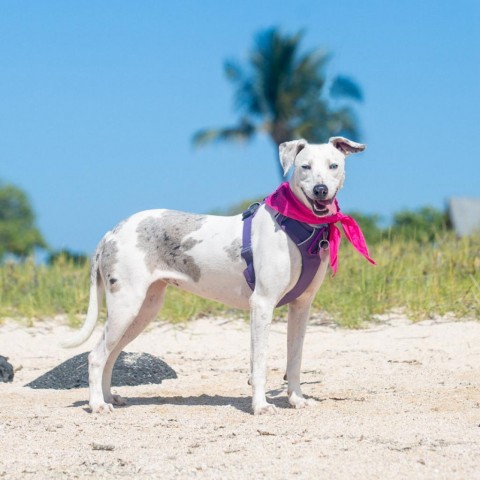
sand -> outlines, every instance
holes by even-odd
[[[273,324],[269,349],[268,396],[280,412],[273,416],[252,416],[250,408],[250,388],[247,384],[249,359],[249,331],[246,322],[236,319],[202,319],[180,326],[156,322],[125,350],[157,355],[176,371],[178,378],[165,380],[160,384],[119,387],[114,389],[130,402],[110,415],[93,415],[88,411],[88,389],[54,390],[32,389],[24,386],[64,361],[93,347],[101,334],[98,328],[87,343],[70,351],[57,347],[58,340],[68,335],[69,328],[54,321],[38,322],[27,328],[11,321],[0,327],[0,354],[8,357],[17,370],[13,384],[0,383],[0,479],[55,478],[236,478],[314,478],[357,479],[424,478],[467,479],[480,478],[480,322],[431,320],[413,324],[399,315],[362,330],[348,330],[313,322],[307,331],[302,372],[304,394],[319,401],[316,407],[300,410],[289,409],[283,379],[286,348],[286,323]]]

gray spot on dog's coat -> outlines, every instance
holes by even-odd
[[[237,262],[241,260],[241,256],[242,242],[240,238],[235,238],[229,246],[225,247],[224,248],[225,253],[226,252],[229,259],[233,262]]]
[[[117,242],[114,240],[107,240],[100,248],[100,267],[105,283],[110,286],[110,291],[115,292],[119,290],[120,286],[115,278],[112,283],[114,268],[118,260],[117,256],[118,252]]]
[[[199,230],[206,220],[204,216],[173,211],[169,211],[158,217],[148,217],[141,221],[137,228],[138,240],[137,244],[138,248],[145,252],[145,261],[150,273],[159,268],[168,268],[186,274],[196,282],[200,281],[201,273],[200,268],[195,262],[194,257],[185,253],[203,241],[187,237],[195,231]]]

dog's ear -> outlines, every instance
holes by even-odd
[[[346,138],[342,137],[331,137],[328,142],[331,144],[338,150],[342,153],[347,156],[353,153],[358,153],[364,151],[366,147],[366,145],[354,142]]]
[[[286,175],[288,171],[291,167],[296,157],[301,150],[306,147],[308,141],[302,139],[286,142],[279,145],[279,152],[280,162],[283,168],[284,176]]]

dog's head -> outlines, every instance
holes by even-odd
[[[280,160],[285,175],[293,165],[294,169],[290,182],[291,191],[315,214],[320,217],[334,213],[334,200],[338,191],[343,185],[345,177],[345,159],[348,155],[363,151],[367,146],[352,141],[343,137],[332,137],[327,144],[310,144],[304,139],[282,143],[279,147]]]

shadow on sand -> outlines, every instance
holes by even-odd
[[[115,408],[129,408],[137,406],[171,405],[180,406],[193,406],[232,407],[244,413],[252,413],[251,400],[251,396],[243,396],[237,397],[233,396],[211,395],[204,394],[196,396],[185,396],[163,397],[158,396],[152,397],[127,397],[127,405]],[[280,409],[290,408],[286,397],[279,397],[277,398],[267,397],[267,400]],[[75,408],[82,407],[85,411],[90,412],[87,401],[76,401],[70,406]]]

